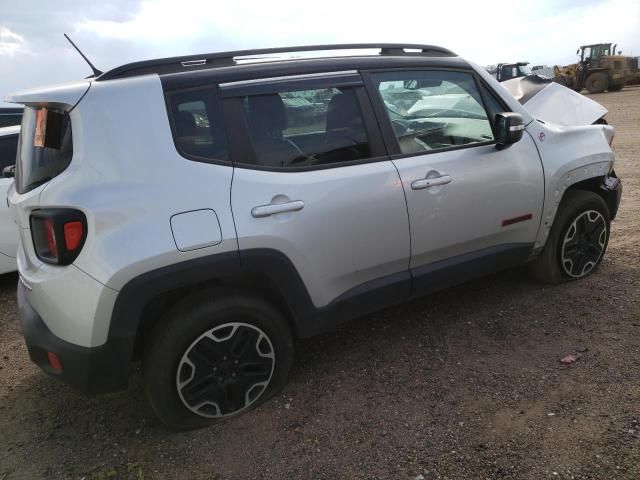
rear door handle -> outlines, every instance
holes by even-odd
[[[304,202],[300,200],[279,204],[272,204],[257,206],[252,208],[251,213],[254,218],[261,218],[269,216],[280,213],[298,211],[304,208]]]
[[[411,183],[411,188],[414,190],[418,190],[436,186],[448,184],[452,181],[452,177],[446,174],[443,174],[437,177],[433,178],[428,178],[431,173],[430,171],[427,178],[416,180]]]

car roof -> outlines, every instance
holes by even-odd
[[[468,62],[456,56],[443,56],[435,57],[402,55],[396,56],[386,55],[384,56],[350,56],[336,57],[287,59],[267,62],[254,63],[185,72],[164,74],[160,76],[163,86],[168,89],[188,88],[213,83],[233,82],[261,78],[279,77],[343,71],[409,68],[443,68],[448,69],[471,68]]]

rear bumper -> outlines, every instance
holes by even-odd
[[[26,289],[22,282],[19,281],[17,295],[22,329],[31,360],[48,374],[55,377],[82,392],[89,394],[110,392],[125,389],[128,382],[131,348],[130,341],[120,341],[111,339],[101,346],[89,348],[76,345],[61,339],[50,331],[40,316],[33,308],[27,300]],[[52,352],[57,355],[62,365],[62,371],[57,371],[49,364],[47,352]]]

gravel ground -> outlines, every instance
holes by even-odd
[[[582,281],[553,287],[533,283],[523,271],[510,271],[463,285],[354,321],[340,331],[298,343],[295,366],[284,392],[263,406],[235,420],[204,430],[177,434],[166,431],[153,416],[142,395],[139,374],[135,374],[128,391],[99,397],[84,397],[43,374],[30,363],[19,329],[15,297],[16,275],[0,276],[0,480],[49,478],[92,479],[130,478],[241,479],[263,478],[348,479],[640,479],[640,289],[640,193],[640,86],[592,97],[610,109],[608,119],[615,127],[616,170],[625,182],[622,208],[613,226],[608,252],[598,273]],[[575,364],[563,366],[558,359],[577,352],[582,356]]]

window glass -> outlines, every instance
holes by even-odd
[[[293,91],[247,96],[243,97],[244,112],[254,151],[257,165],[272,167],[298,167],[331,164],[366,159],[371,156],[364,122],[354,88],[343,87]]]
[[[173,133],[176,145],[180,153],[200,159],[209,159],[228,160],[228,151],[221,119],[212,106],[213,91],[209,89],[200,89],[191,91],[181,92],[171,94],[170,101],[173,124]]]
[[[21,125],[22,113],[2,113],[0,109],[0,128],[10,126]]]
[[[486,142],[494,140],[491,125],[472,74],[457,72],[409,71],[407,72],[388,72],[373,75],[386,109],[402,153],[414,153]]]
[[[18,135],[12,135],[8,136],[0,136],[0,172],[6,167],[11,165],[15,165],[16,161],[16,156],[18,141]]]
[[[73,154],[72,126],[69,115],[65,112],[61,112],[44,108],[38,109],[30,107],[25,107],[19,139],[15,176],[15,182],[17,193],[25,193],[47,182],[65,170],[70,164]]]

